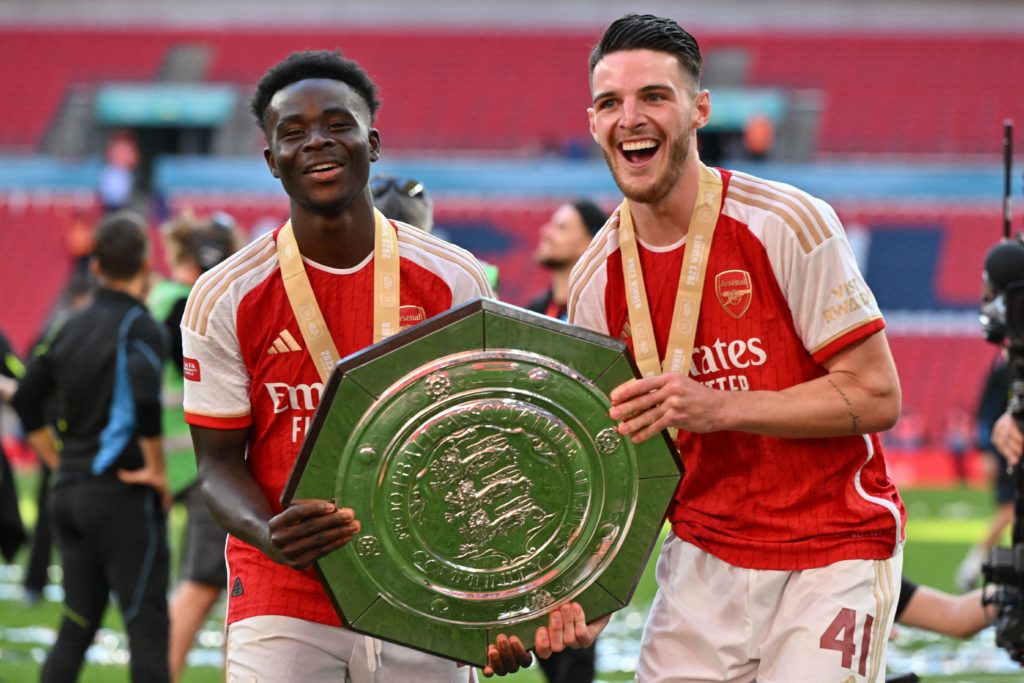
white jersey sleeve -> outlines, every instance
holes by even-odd
[[[181,325],[184,361],[184,406],[187,423],[218,428],[233,428],[248,426],[251,408],[250,399],[250,374],[241,351],[236,320],[237,309],[244,293],[277,269],[276,249],[272,237],[268,234],[206,273],[199,279],[190,293]]]
[[[726,211],[737,213],[764,244],[775,278],[789,304],[795,328],[805,347],[815,357],[829,346],[866,325],[874,324],[881,329],[881,312],[857,265],[854,255],[838,217],[827,203],[791,186],[767,181],[734,172],[728,193],[738,201],[727,202]]]
[[[618,211],[615,211],[603,227],[594,237],[585,253],[580,258],[572,269],[570,276],[568,302],[568,322],[605,335],[609,334],[609,329],[605,304],[605,292],[608,280],[607,273],[607,259],[618,247]]]

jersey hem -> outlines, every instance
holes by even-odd
[[[221,417],[197,414],[185,411],[185,422],[190,425],[201,427],[217,429],[240,429],[250,426],[252,420],[250,415],[235,417]]]
[[[748,569],[778,571],[799,571],[824,567],[841,561],[856,560],[884,560],[893,557],[900,548],[889,541],[860,538],[846,538],[826,547],[814,546],[808,542],[795,542],[787,544],[787,557],[808,557],[804,560],[790,562],[774,561],[756,562],[742,561],[753,553],[762,556],[767,552],[777,549],[778,545],[755,544],[741,548],[703,543],[687,532],[685,523],[675,521],[672,525],[672,530],[679,540],[690,544],[733,566]]]

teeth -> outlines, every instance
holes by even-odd
[[[311,168],[309,172],[318,172],[328,170],[335,168],[334,164],[327,163],[323,164],[317,165]]]
[[[629,141],[622,143],[622,147],[623,151],[636,151],[653,148],[657,146],[656,142],[652,140],[643,140],[639,141]]]

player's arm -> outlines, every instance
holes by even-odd
[[[1011,465],[1017,465],[1021,459],[1024,448],[1024,438],[1011,412],[1005,412],[995,423],[992,434],[992,443]]]
[[[273,560],[296,569],[305,569],[318,559],[346,544],[361,527],[352,509],[339,508],[332,501],[299,501],[276,515],[264,492],[253,478],[245,462],[249,429],[215,429],[190,425],[197,460],[200,489],[207,504],[222,527],[232,535],[258,548]]]
[[[679,373],[667,373],[651,378],[630,381],[613,390],[611,417],[621,422],[618,430],[639,442],[670,426],[695,432],[732,430],[790,438],[811,438],[873,433],[891,428],[899,417],[901,397],[897,373],[883,331],[878,331],[840,351],[824,361],[825,375],[780,391],[735,392],[711,389]]]
[[[44,354],[34,359],[15,387],[9,402],[16,412],[26,433],[26,438],[42,462],[53,471],[59,467],[60,457],[56,439],[48,422],[45,407],[55,390],[49,356]]]
[[[957,638],[970,638],[989,625],[989,619],[982,601],[982,590],[977,589],[963,595],[952,595],[924,586],[918,586],[898,619],[899,624],[924,629]]]

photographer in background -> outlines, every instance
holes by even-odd
[[[1010,215],[1007,204],[1004,225],[1004,239],[990,249],[985,258],[984,269],[986,292],[982,302],[980,319],[986,340],[1004,349],[1011,376],[1008,407],[992,428],[992,443],[1015,469],[1012,473],[1014,489],[1014,516],[1011,547],[994,547],[983,567],[986,583],[993,587],[993,592],[984,602],[994,607],[995,643],[1006,651],[1014,661],[1024,664],[1024,569],[1020,560],[1024,550],[1024,473],[1018,465],[1024,443],[1021,434],[1024,417],[1024,246],[1020,235],[1010,236]],[[1006,198],[1008,203],[1010,157],[1009,150],[1011,126],[1006,125]]]

